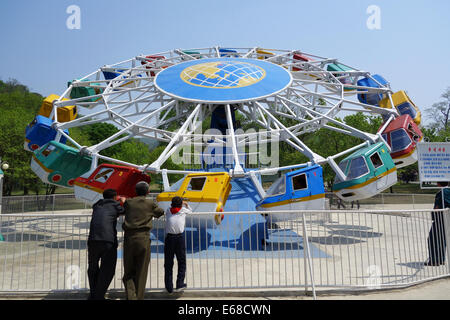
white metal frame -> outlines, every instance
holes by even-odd
[[[219,46],[205,48],[177,49],[151,54],[144,54],[110,65],[106,65],[72,83],[54,103],[52,114],[55,118],[54,128],[58,131],[57,139],[63,135],[78,148],[92,156],[96,165],[98,158],[138,168],[150,172],[163,175],[165,182],[168,174],[186,174],[187,170],[165,170],[161,168],[169,157],[184,146],[206,147],[207,143],[196,132],[205,116],[211,112],[211,104],[201,101],[185,101],[166,94],[154,83],[159,71],[187,60],[215,58],[220,57]],[[238,104],[237,110],[264,129],[257,133],[236,134],[234,130],[228,130],[228,134],[221,137],[217,137],[212,145],[224,145],[226,140],[231,142],[235,167],[230,170],[232,177],[248,176],[256,184],[262,195],[264,192],[255,175],[289,169],[294,166],[267,168],[259,168],[251,173],[244,170],[239,162],[237,145],[253,146],[262,142],[270,142],[269,138],[259,141],[255,137],[262,136],[278,138],[280,142],[288,144],[308,157],[309,161],[295,166],[302,166],[315,163],[323,165],[328,163],[341,178],[346,178],[334,161],[337,157],[378,141],[384,141],[380,132],[375,135],[358,130],[338,120],[347,113],[361,112],[368,114],[391,115],[389,122],[399,113],[394,109],[386,109],[358,102],[356,98],[357,93],[378,93],[386,95],[391,99],[392,90],[389,85],[378,88],[359,86],[356,83],[359,77],[368,77],[378,83],[369,72],[352,67],[352,71],[332,72],[325,70],[328,63],[337,63],[338,59],[322,57],[297,50],[263,49],[274,54],[266,57],[266,61],[278,64],[292,73],[292,80],[286,88],[271,95],[252,100],[224,102],[227,117],[228,127],[232,129],[230,103]],[[168,144],[157,160],[150,164],[141,163],[133,164],[103,156],[100,151],[134,137],[154,139]],[[326,158],[312,151],[300,138],[302,134],[318,131],[321,127],[360,138],[365,142],[336,155]],[[119,128],[119,132],[94,146],[81,146],[63,130],[100,122],[109,122]],[[82,115],[77,119],[64,123],[58,122],[56,108],[76,104]],[[237,51],[231,55],[238,58],[253,59],[262,58],[258,46],[245,48],[227,48]],[[74,87],[91,86],[103,92],[93,96],[71,99],[70,94]],[[175,132],[166,130],[162,127],[176,121],[184,124]],[[103,71],[117,72],[119,76],[110,80],[104,80]],[[309,62],[292,59],[297,52],[314,60]],[[351,77],[351,84],[345,84],[338,81],[343,77]],[[146,56],[165,56],[166,60],[148,58]],[[294,125],[286,126],[283,119],[294,121]],[[176,116],[169,117],[170,111],[176,111]],[[293,71],[293,67],[303,69],[300,71]],[[200,54],[187,54],[187,50]],[[344,87],[353,89],[345,92]],[[318,78],[306,77],[312,74]]]

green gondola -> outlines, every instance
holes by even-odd
[[[72,188],[76,178],[89,171],[91,167],[92,159],[90,156],[83,154],[78,150],[55,141],[51,141],[34,152],[31,163],[31,167],[35,174],[39,176],[43,182],[69,188]]]
[[[354,71],[353,69],[341,64],[337,63],[331,63],[333,64],[328,64],[327,69],[327,71],[333,72],[344,71]],[[338,73],[334,73],[334,76],[339,77],[339,80],[341,83],[351,85],[352,83],[350,77],[340,78],[348,74],[342,73],[344,74]],[[346,91],[350,91],[355,90],[354,88],[344,87],[345,92]]]
[[[204,57],[199,53],[201,52],[193,51],[189,51],[183,50],[182,52],[187,55],[189,55],[197,59],[200,59]],[[183,57],[182,58],[183,60]]]
[[[389,150],[383,142],[368,146],[361,149],[352,154],[339,163],[339,167],[345,175],[347,179],[341,180],[337,174],[332,189],[335,194],[345,201],[354,201],[369,198],[379,193],[388,188],[397,182],[397,172],[395,164],[390,155]]]
[[[92,83],[91,86],[74,86],[71,91],[70,94],[70,98],[73,99],[88,97],[100,94],[102,93],[103,89],[97,88],[101,85],[98,83]],[[99,100],[101,98],[97,97],[92,98],[86,99],[86,102],[95,102]],[[71,82],[68,82],[68,88],[73,82],[74,81],[69,81]],[[84,81],[90,81],[88,80],[81,80]]]

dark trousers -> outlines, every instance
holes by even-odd
[[[124,269],[123,282],[125,287],[126,295],[128,300],[140,300],[144,299],[145,290],[148,272],[148,268],[150,260],[150,237],[149,232],[142,232],[129,235],[125,234],[123,248],[123,257]]]
[[[432,217],[433,219],[432,225],[429,233],[428,242],[429,259],[432,264],[445,264],[446,248],[446,239],[444,221],[443,213],[438,213],[433,213]]]
[[[90,294],[89,299],[98,300],[103,300],[109,286],[114,276],[116,267],[117,257],[117,243],[115,243],[104,241],[89,241],[88,244],[88,271],[87,269],[90,289]]]
[[[165,279],[165,287],[170,293],[173,289],[173,276],[174,256],[176,256],[178,268],[178,272],[177,276],[176,287],[179,288],[184,284],[185,275],[186,271],[186,255],[185,236],[185,232],[180,234],[167,234],[165,238],[164,251],[164,257]]]

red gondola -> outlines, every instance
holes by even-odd
[[[79,177],[75,179],[74,188],[76,198],[92,204],[102,198],[103,191],[107,189],[116,189],[118,196],[123,196],[128,198],[136,196],[135,190],[135,186],[139,181],[143,181],[150,183],[151,179],[148,175],[137,169],[129,167],[109,164],[100,164],[92,173]]]
[[[303,73],[302,71],[306,71],[310,69],[306,68],[306,69],[300,67],[292,66],[292,70],[294,78],[300,79],[313,80],[317,80],[321,78],[319,74],[311,74],[313,73],[307,74]],[[308,62],[312,62],[315,60],[299,53],[294,53],[293,55],[293,59],[295,63],[298,61]]]
[[[421,141],[423,137],[423,134],[416,123],[414,121],[407,113],[393,120],[382,133],[384,140],[388,143],[391,148],[391,155],[397,168],[405,167],[416,162],[417,160],[417,154],[416,147],[417,143]]]
[[[141,61],[141,64],[144,65],[148,63],[152,63],[151,64],[146,66],[147,69],[151,69],[153,70],[149,72],[146,73],[150,76],[155,76],[155,71],[152,71],[155,69],[163,69],[168,67],[167,63],[161,62],[167,58],[164,56],[158,56],[154,55],[156,56],[146,56],[146,57],[145,61]]]
[[[303,55],[298,53],[294,53],[293,58],[295,60],[304,61],[302,62],[307,62],[314,61],[314,60]],[[302,71],[303,69],[297,67],[293,67],[292,70],[293,71]]]

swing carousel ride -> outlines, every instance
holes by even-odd
[[[162,177],[164,191],[157,196],[158,204],[165,209],[173,196],[181,196],[189,201],[195,213],[208,212],[207,218],[220,225],[227,211],[260,211],[266,217],[279,210],[321,210],[325,208],[325,192],[322,166],[329,165],[336,174],[332,190],[342,201],[354,201],[371,197],[397,183],[397,169],[417,162],[416,144],[424,137],[418,126],[421,120],[420,112],[405,91],[393,91],[388,81],[380,75],[357,69],[340,61],[311,54],[298,50],[211,47],[199,49],[176,49],[160,53],[140,55],[119,63],[103,66],[92,73],[70,82],[61,96],[51,95],[45,99],[37,117],[27,126],[24,148],[32,153],[31,168],[46,183],[74,189],[76,198],[92,204],[102,197],[103,190],[114,187],[120,196],[133,197],[135,184],[139,181],[150,181],[150,173]],[[154,162],[133,163],[105,156],[101,151],[132,138],[154,140],[166,146]],[[287,144],[308,158],[306,162],[287,166],[249,166],[248,161],[258,144],[276,141]],[[324,157],[318,151],[314,151],[300,138],[306,134],[317,132],[321,128],[359,138],[361,143],[332,156]],[[70,134],[71,129],[103,122],[113,124],[119,131],[94,145],[80,145]],[[345,115],[356,113],[381,116],[384,122],[376,134],[361,131],[339,120]],[[186,163],[197,164],[180,170],[165,169],[165,162],[181,152]],[[260,130],[243,132],[236,118],[237,113]],[[268,189],[263,188],[262,176],[278,175]],[[274,221],[290,220],[293,213],[272,215]],[[184,178],[171,185],[169,176],[181,174]],[[205,133],[201,125],[208,120],[211,124]],[[168,129],[173,122],[178,124],[174,130]]]

